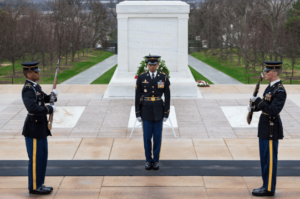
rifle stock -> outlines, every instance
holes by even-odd
[[[57,81],[57,75],[59,68],[59,61],[60,61],[58,58],[58,62],[56,68],[55,76],[54,78],[53,89],[56,89]],[[53,113],[49,115],[48,125],[48,129],[51,130],[52,128],[53,119],[54,113]],[[54,105],[54,102],[56,97],[54,93],[52,92],[51,91],[50,98],[50,105]]]
[[[247,118],[247,122],[250,126],[252,119],[254,110],[255,109],[251,107],[254,107],[254,101],[253,103],[250,99],[250,103],[251,111],[248,113]],[[261,80],[262,82],[263,76],[263,72],[262,72],[258,82],[256,86],[254,91],[253,96],[256,97],[259,91]]]

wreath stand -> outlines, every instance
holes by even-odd
[[[171,126],[166,125],[166,126],[171,127],[175,138],[177,138],[176,134],[171,121],[169,116],[167,120],[168,121],[169,119]],[[136,126],[141,126],[141,124],[136,125],[136,124],[138,120],[136,119],[132,130],[130,135],[129,139],[131,139],[133,132]]]

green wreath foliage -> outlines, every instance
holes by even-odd
[[[145,73],[149,71],[148,66],[147,68],[146,57],[144,57],[144,60],[140,62],[140,66],[138,66],[138,69],[136,75],[136,79],[137,77],[137,76],[143,73]],[[159,65],[157,69],[160,72],[167,75],[169,79],[170,77],[170,73],[166,65],[164,60],[159,59]]]

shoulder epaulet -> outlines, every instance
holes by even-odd
[[[278,84],[278,87],[275,92],[277,91],[280,92],[286,92],[284,86],[282,84]]]

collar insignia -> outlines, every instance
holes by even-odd
[[[146,79],[141,83],[149,83]]]

